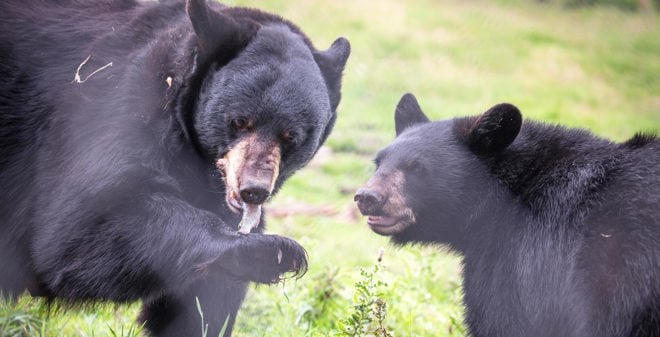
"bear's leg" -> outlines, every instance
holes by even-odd
[[[214,274],[196,281],[184,292],[176,297],[171,295],[164,296],[144,306],[140,320],[145,322],[145,328],[155,337],[203,336],[202,331],[202,320],[197,305],[196,298],[199,301],[208,337],[218,337],[226,320],[227,322],[224,337],[228,337],[231,335],[237,312],[246,293],[247,283],[235,279],[227,275]]]
[[[20,249],[13,247],[14,242],[7,242],[0,240],[0,273],[0,297],[15,300],[25,289],[29,289],[32,294],[35,295],[33,289],[36,288],[36,280],[28,268],[30,264],[26,254]],[[0,234],[4,235],[5,233]]]

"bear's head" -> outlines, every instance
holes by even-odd
[[[431,122],[421,109],[413,95],[405,94],[396,108],[395,117],[396,139],[378,153],[375,159],[376,171],[364,187],[360,188],[354,196],[361,214],[368,216],[368,225],[378,234],[391,236],[395,242],[453,243],[463,235],[463,228],[472,214],[489,183],[488,171],[479,157],[496,155],[507,148],[515,139],[522,125],[522,118],[518,109],[510,104],[498,104],[479,116]]]
[[[212,8],[203,0],[188,0],[187,9],[196,37],[198,52],[194,71],[201,74],[191,116],[179,117],[187,127],[188,136],[206,161],[217,166],[225,181],[227,202],[231,209],[238,212],[246,204],[260,205],[276,192],[286,179],[310,160],[328,136],[336,120],[336,110],[339,103],[342,72],[350,52],[350,45],[346,39],[339,38],[325,51],[317,51],[297,27],[274,15],[252,9],[216,7]]]

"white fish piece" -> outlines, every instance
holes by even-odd
[[[242,206],[243,208],[243,213],[241,221],[239,224],[238,232],[245,234],[250,233],[252,229],[258,226],[261,216],[261,205],[250,204],[243,202]]]

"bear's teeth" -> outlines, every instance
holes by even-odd
[[[245,234],[250,233],[252,229],[258,226],[260,220],[261,214],[261,205],[250,204],[243,202],[242,205],[243,211],[243,215],[239,227],[238,232]]]

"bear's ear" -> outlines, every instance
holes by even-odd
[[[317,51],[313,52],[314,58],[320,69],[325,81],[328,91],[330,102],[331,110],[334,114],[337,108],[341,98],[341,83],[342,75],[345,65],[350,54],[350,44],[348,40],[340,37],[332,43],[332,45],[326,51]]]
[[[398,136],[407,128],[416,124],[425,123],[430,121],[428,117],[424,113],[418,103],[414,95],[410,93],[405,93],[402,97],[397,105],[395,112],[395,123],[396,135]]]
[[[492,107],[476,119],[469,133],[468,140],[468,144],[473,151],[479,153],[495,153],[503,150],[511,144],[517,136],[522,126],[522,117],[518,108],[511,104],[506,103],[502,103]]]
[[[201,52],[206,55],[210,55],[216,52],[221,48],[230,54],[234,51],[244,47],[254,35],[258,29],[257,24],[250,22],[239,22],[228,16],[213,10],[209,6],[206,0],[187,0],[186,7],[187,12],[198,40],[199,47]]]

